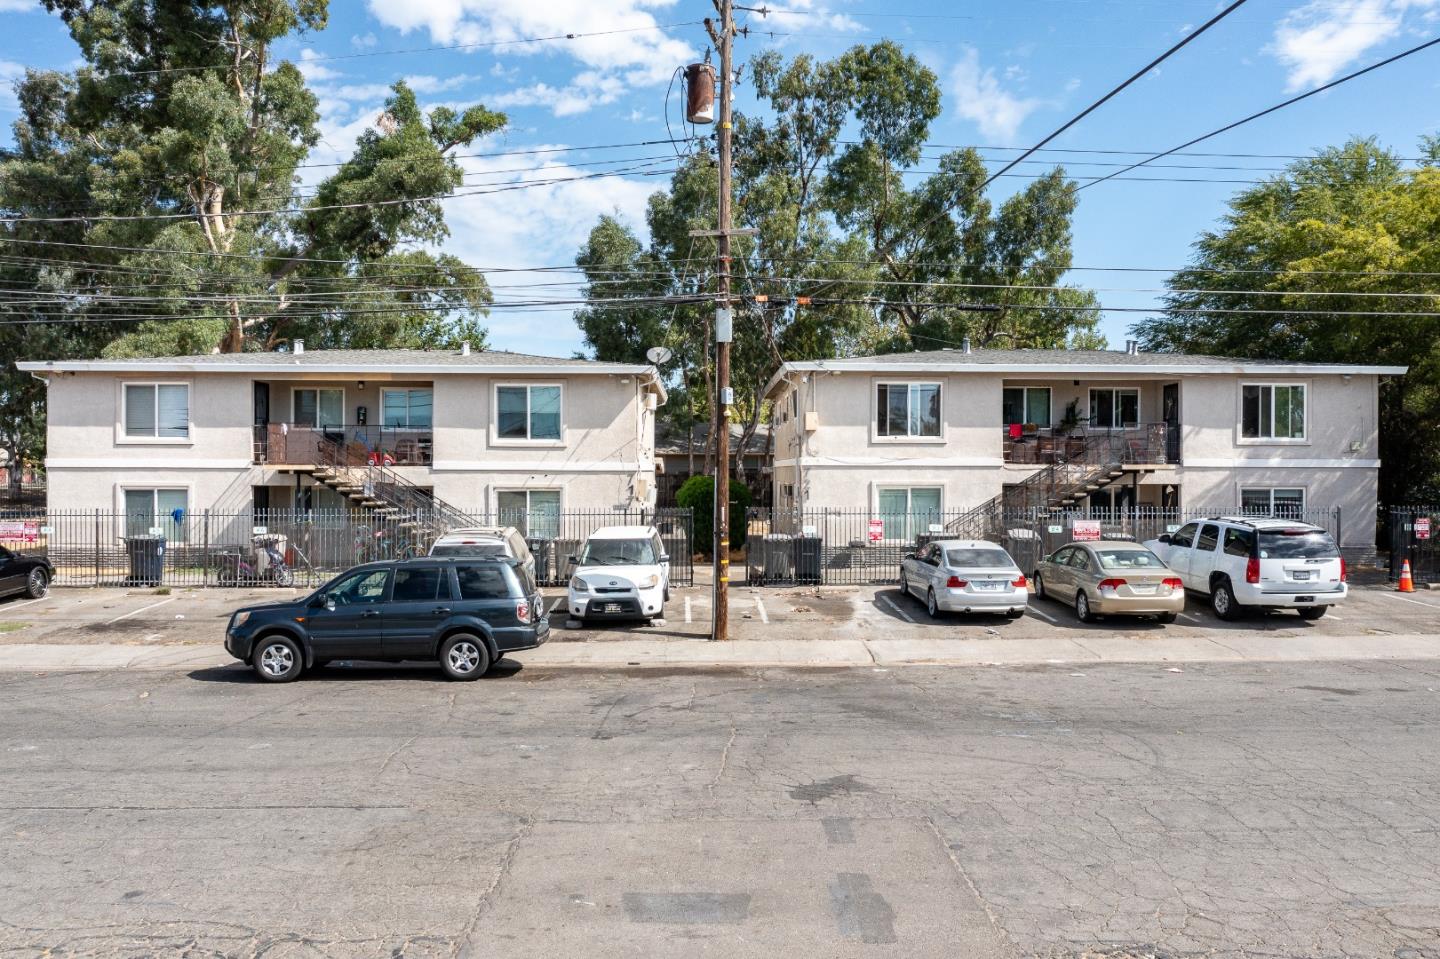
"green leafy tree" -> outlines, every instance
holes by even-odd
[[[1074,186],[1058,169],[993,209],[980,190],[986,168],[974,150],[957,150],[940,157],[938,174],[921,173],[922,147],[942,106],[937,80],[930,70],[889,41],[855,48],[830,61],[766,53],[750,61],[748,74],[763,110],[735,119],[735,225],[759,231],[732,242],[732,289],[746,300],[735,316],[732,364],[736,416],[747,443],[763,418],[762,388],[781,362],[885,351],[934,349],[972,337],[978,346],[1102,346],[1094,296],[1080,289],[1052,289],[1069,268]],[[647,211],[648,245],[612,217],[602,218],[577,258],[592,297],[648,298],[715,293],[714,242],[688,233],[715,228],[717,166],[712,152],[700,151],[683,162],[666,191],[653,195]],[[647,346],[666,345],[674,351],[676,388],[667,415],[683,424],[711,418],[713,306],[662,305],[597,305],[576,316],[596,358],[640,360]],[[810,305],[794,305],[797,297],[812,297]]]
[[[693,531],[695,550],[708,556],[713,552],[715,490],[713,476],[698,475],[690,477],[676,492],[676,505],[693,511]],[[745,546],[747,528],[746,511],[752,500],[752,493],[742,482],[732,482],[729,487],[730,505],[729,516],[730,534],[729,538],[732,549],[739,549]]]
[[[1440,493],[1440,324],[1426,316],[1371,317],[1343,315],[1348,312],[1435,313],[1438,305],[1432,280],[1440,268],[1440,168],[1431,165],[1407,172],[1395,155],[1368,139],[1353,140],[1291,165],[1285,172],[1235,196],[1221,228],[1200,235],[1193,264],[1171,277],[1166,315],[1138,322],[1133,329],[1145,349],[1319,362],[1409,365],[1410,375],[1382,384],[1380,413],[1381,497],[1385,503],[1430,502]],[[1248,313],[1209,313],[1205,310],[1244,310]]]
[[[274,57],[276,40],[326,26],[327,0],[44,0],[67,25],[86,62],[74,72],[30,71],[17,85],[19,108],[12,147],[0,153],[0,215],[17,219],[0,226],[0,280],[6,289],[36,291],[30,298],[9,297],[0,308],[8,359],[151,355],[278,348],[299,337],[321,346],[448,346],[462,339],[484,347],[483,317],[492,298],[483,276],[457,258],[413,249],[448,236],[439,196],[464,182],[451,151],[503,126],[506,117],[485,108],[421,110],[409,88],[397,82],[375,127],[361,136],[352,155],[306,197],[296,174],[318,139],[316,101],[295,65]],[[41,387],[11,370],[0,375],[0,415],[17,416],[37,404]]]

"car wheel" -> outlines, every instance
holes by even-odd
[[[303,660],[299,646],[294,640],[283,636],[269,636],[261,639],[252,653],[252,665],[257,675],[266,682],[280,683],[292,681],[299,677],[303,669]]]
[[[1016,620],[1022,618],[1024,614],[1024,610],[1010,610],[1006,612],[1007,619]]]
[[[44,569],[37,567],[31,571],[27,579],[26,588],[26,595],[32,599],[41,599],[47,595],[50,581],[48,576]]]
[[[902,595],[909,595],[910,591],[908,581],[903,568],[902,569],[899,575],[899,587]]]
[[[1298,609],[1298,613],[1301,619],[1312,621],[1317,620],[1323,617],[1327,610],[1327,606],[1316,606]]]
[[[467,681],[477,679],[487,671],[490,665],[490,657],[484,641],[475,635],[466,633],[452,636],[442,644],[439,657],[442,668],[451,679]]]
[[[1157,620],[1160,624],[1167,625],[1173,624],[1177,619],[1177,613],[1165,613],[1157,616]]]
[[[1037,571],[1033,577],[1035,585],[1035,592],[1037,599],[1044,599],[1048,598],[1044,585],[1043,580]]]
[[[933,588],[927,591],[926,602],[926,606],[927,614],[933,619],[939,619],[941,611],[938,606]]]
[[[1083,589],[1077,590],[1075,601],[1075,612],[1078,620],[1084,623],[1088,623],[1093,622],[1095,617],[1091,611],[1088,598]]]
[[[1211,597],[1212,610],[1219,619],[1230,621],[1237,619],[1240,612],[1231,587],[1228,581],[1221,581],[1216,584],[1212,590]]]
[[[281,587],[289,587],[293,585],[295,580],[294,573],[288,566],[278,566],[274,568],[274,579],[276,584]]]

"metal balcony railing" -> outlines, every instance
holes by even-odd
[[[1008,464],[1033,464],[1045,466],[1072,463],[1108,463],[1112,462],[1157,465],[1177,462],[1179,457],[1179,432],[1170,430],[1165,423],[1145,423],[1117,429],[1100,429],[1089,427],[1064,433],[1049,427],[1027,430],[1022,427],[1006,427],[1003,448],[1003,461]]]
[[[334,450],[321,447],[336,447],[348,451],[347,460],[359,458],[361,466],[373,458],[380,466],[430,466],[433,461],[433,430],[428,428],[363,425],[313,427],[301,425],[274,423],[254,426],[253,461],[257,464],[311,466],[335,460]]]

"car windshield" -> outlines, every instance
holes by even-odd
[[[1099,558],[1101,567],[1105,569],[1163,569],[1163,563],[1155,554],[1146,549],[1127,548],[1125,549],[1098,549],[1094,551]]]
[[[648,539],[590,539],[586,544],[580,558],[580,566],[605,566],[654,565],[657,561],[652,541]]]
[[[432,551],[431,556],[455,556],[489,558],[503,558],[507,556],[506,550],[503,545],[492,543],[442,543],[435,546]]]
[[[969,548],[948,549],[945,554],[947,564],[953,568],[1009,568],[1015,565],[1007,553],[997,549]]]
[[[1318,530],[1296,529],[1277,529],[1273,530],[1261,530],[1258,537],[1260,558],[1300,559],[1336,558],[1340,556],[1339,548],[1330,534]]]

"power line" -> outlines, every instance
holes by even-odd
[[[1133,164],[1123,169],[1091,181],[1076,188],[1076,192],[1117,177],[1146,164],[1185,149],[1340,85],[1429,48],[1440,43],[1440,36],[1303,93],[1188,141],[1170,150],[1162,152]]]

